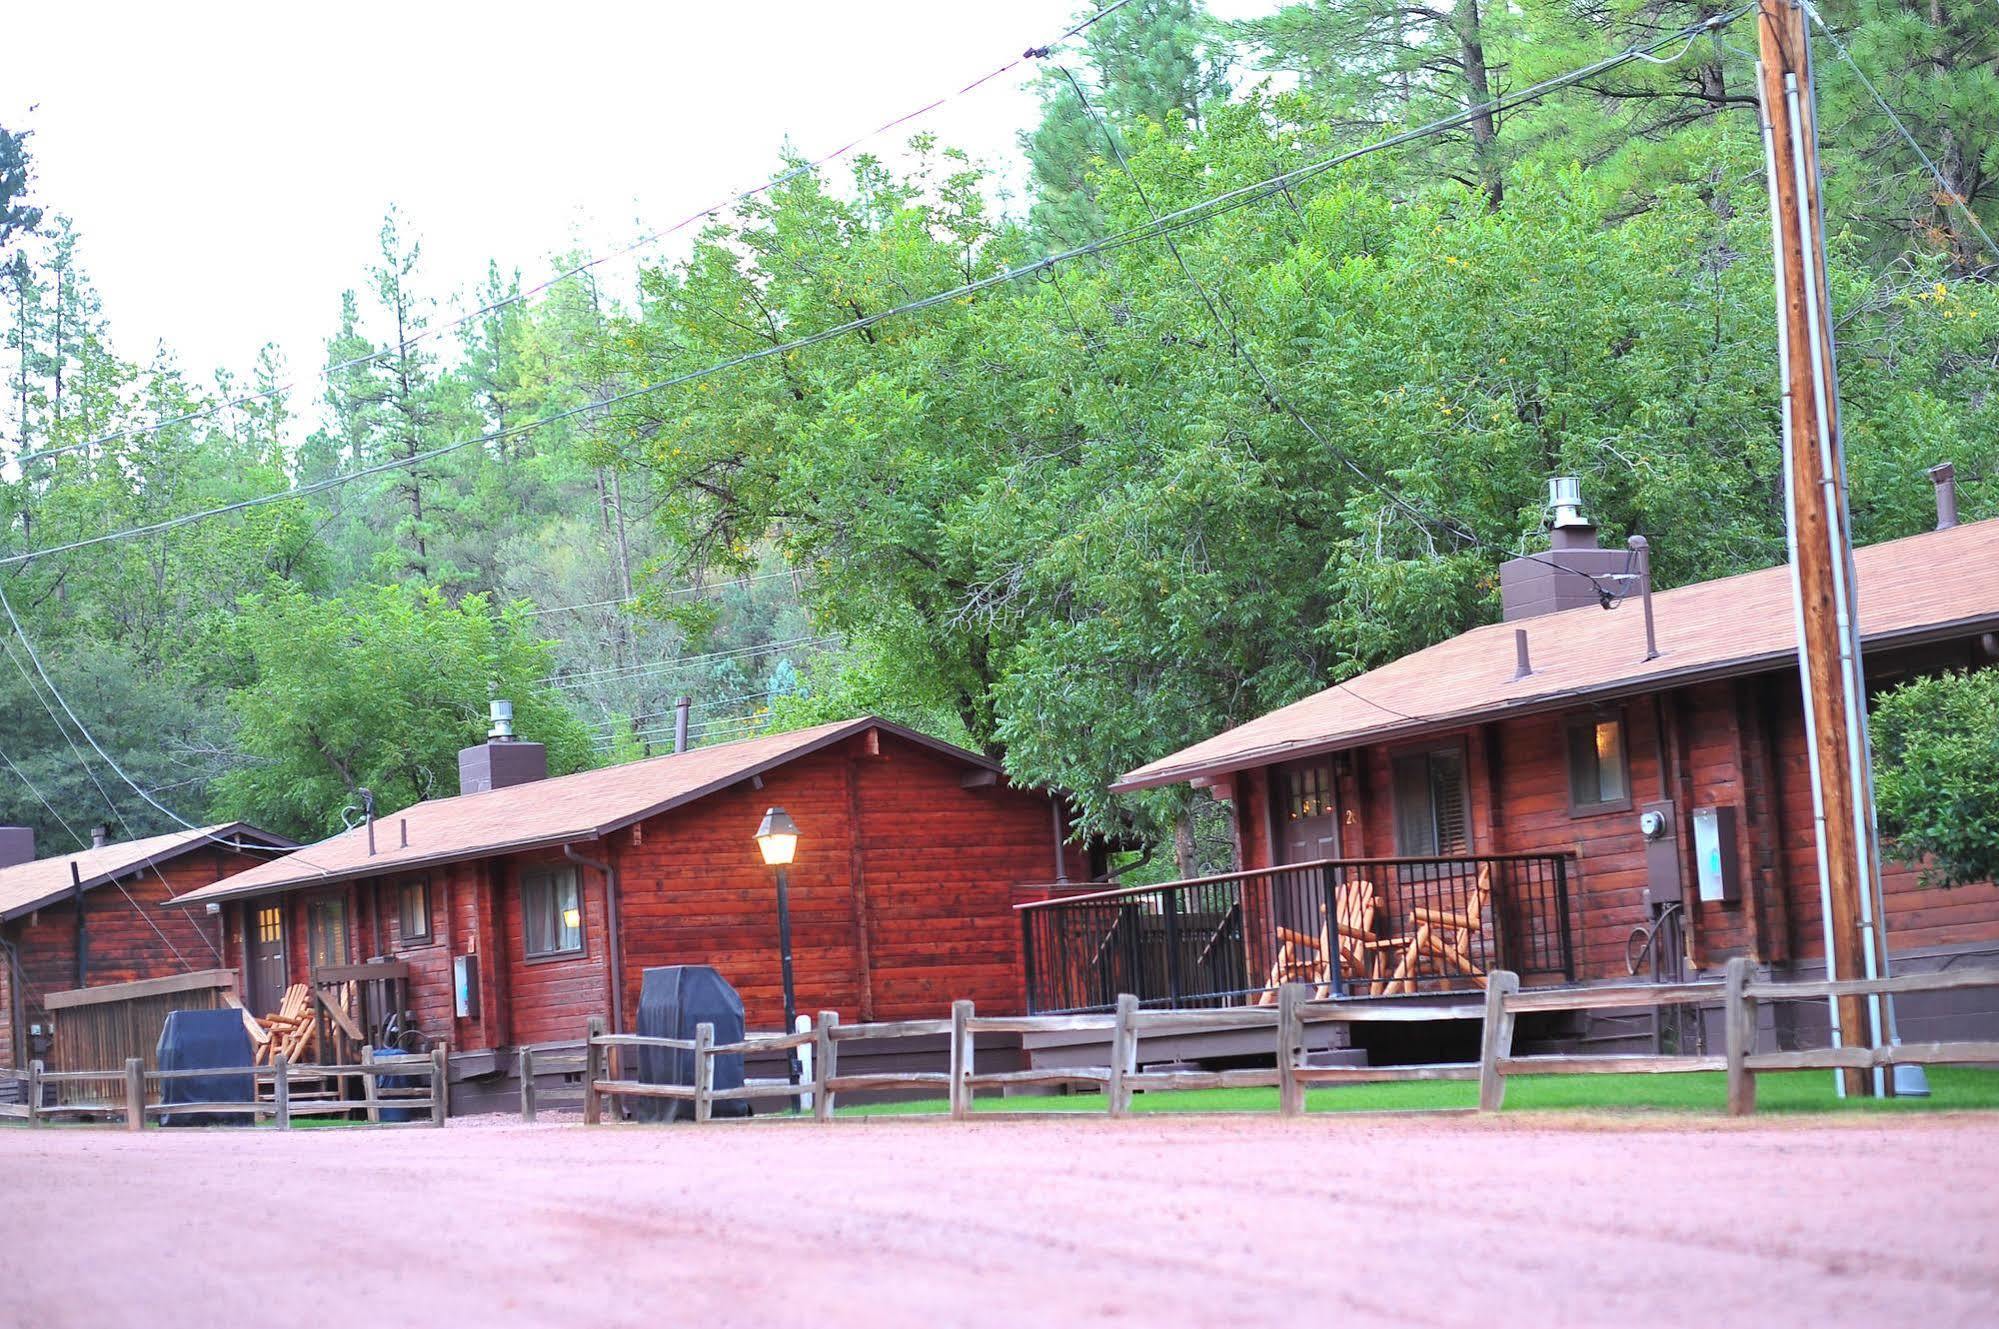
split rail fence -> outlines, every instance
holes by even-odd
[[[367,1052],[359,1065],[292,1065],[281,1052],[263,1066],[176,1070],[148,1070],[140,1058],[129,1058],[121,1070],[48,1071],[36,1060],[24,1071],[0,1067],[0,1077],[23,1084],[22,1103],[0,1103],[0,1118],[26,1119],[33,1126],[61,1119],[123,1122],[128,1130],[141,1130],[147,1121],[197,1114],[270,1119],[279,1129],[289,1129],[296,1118],[364,1112],[369,1123],[383,1123],[383,1112],[421,1114],[430,1125],[443,1126],[448,1112],[448,1061],[442,1044],[427,1055],[374,1055]],[[161,1101],[166,1082],[217,1078],[251,1082],[250,1100],[172,1103]],[[69,1086],[121,1081],[124,1087],[121,1101],[47,1103],[50,1089]],[[363,1098],[342,1098],[325,1087],[348,1077],[362,1080]],[[390,1076],[424,1083],[387,1085],[381,1082]],[[295,1099],[294,1087],[306,1091]]]
[[[1132,993],[1119,996],[1114,1014],[979,1017],[970,1001],[955,1002],[951,1018],[843,1025],[834,1012],[821,1012],[810,1030],[784,1036],[752,1035],[737,1043],[717,1044],[712,1025],[699,1025],[692,1040],[613,1034],[593,1019],[584,1044],[584,1123],[602,1122],[606,1097],[657,1097],[691,1102],[695,1121],[712,1121],[714,1103],[742,1099],[792,1099],[810,1103],[814,1118],[830,1121],[841,1094],[916,1091],[943,1094],[952,1118],[968,1117],[978,1090],[1083,1086],[1101,1089],[1109,1116],[1125,1116],[1137,1091],[1276,1087],[1281,1115],[1299,1114],[1308,1087],[1403,1081],[1465,1081],[1479,1084],[1478,1111],[1500,1109],[1508,1077],[1516,1075],[1723,1072],[1727,1077],[1729,1113],[1753,1112],[1757,1073],[1886,1068],[1901,1064],[1999,1064],[1999,1041],[1941,1042],[1769,1052],[1754,1052],[1760,1004],[1999,986],[1999,969],[1948,971],[1869,980],[1789,982],[1754,981],[1750,961],[1738,957],[1727,966],[1724,982],[1520,990],[1518,975],[1502,970],[1491,973],[1481,1002],[1446,1005],[1313,999],[1311,983],[1284,984],[1276,1005],[1180,1011],[1142,1009]],[[1726,1055],[1515,1055],[1514,1033],[1521,1014],[1718,1003],[1724,1016]],[[1480,1020],[1480,1056],[1478,1061],[1374,1066],[1305,1065],[1305,1028],[1318,1023],[1416,1023]],[[1270,1030],[1276,1053],[1273,1066],[1223,1070],[1140,1069],[1140,1047],[1147,1036]],[[1105,1065],[980,1072],[975,1052],[978,1034],[1100,1033],[1109,1035]],[[948,1070],[840,1074],[840,1045],[859,1039],[935,1038],[948,1038]],[[811,1071],[800,1079],[749,1080],[736,1090],[715,1088],[715,1059],[812,1048]],[[658,1048],[693,1054],[692,1085],[657,1084],[607,1075],[609,1053],[621,1048]],[[533,1120],[532,1091],[524,1084],[524,1115]]]

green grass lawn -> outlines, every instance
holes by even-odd
[[[1558,1111],[1694,1112],[1720,1114],[1726,1107],[1725,1077],[1717,1071],[1674,1074],[1633,1074],[1514,1076],[1508,1079],[1505,1110],[1509,1112]],[[1928,1071],[1932,1093],[1928,1099],[1837,1099],[1830,1072],[1769,1073],[1757,1076],[1758,1112],[1900,1112],[1999,1108],[1999,1070],[1944,1067]],[[1403,1082],[1314,1088],[1307,1092],[1307,1112],[1386,1111],[1476,1107],[1476,1083]],[[1195,1090],[1139,1093],[1133,1099],[1134,1112],[1277,1112],[1276,1089]],[[974,1104],[977,1111],[1104,1111],[1102,1094],[1086,1093],[1064,1096],[1007,1098],[982,1096]],[[942,1097],[932,1100],[840,1107],[841,1115],[924,1115],[944,1112]]]

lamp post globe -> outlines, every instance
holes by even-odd
[[[764,861],[775,870],[784,1016],[784,1034],[788,1036],[794,1032],[796,1023],[796,1002],[788,891],[788,867],[794,859],[800,832],[797,825],[781,806],[768,808],[754,836]],[[789,1056],[790,1077],[793,1084],[798,1081],[799,1065],[795,1049]]]

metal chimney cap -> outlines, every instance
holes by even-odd
[[[1556,476],[1549,478],[1547,508],[1553,514],[1551,525],[1555,529],[1593,525],[1582,512],[1582,478],[1575,476]]]
[[[513,725],[513,705],[510,700],[496,699],[490,700],[489,709],[491,724],[488,738],[496,740],[509,740],[515,737]]]

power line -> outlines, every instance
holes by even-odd
[[[529,612],[529,617],[627,605],[641,602],[653,594],[695,599],[712,598],[732,587],[740,588],[782,578],[799,578],[806,575],[789,569],[746,577],[717,579],[714,583],[697,584],[673,588],[660,592],[639,593],[630,596],[569,605],[537,608]]]
[[[90,847],[87,839],[77,831],[6,752],[4,748],[0,748],[0,760],[17,777],[33,796],[63,828],[77,844],[80,849]]]
[[[668,672],[687,664],[740,658],[795,647],[813,645],[835,640],[830,633],[806,636],[653,662],[614,666],[571,675],[550,675],[538,680],[542,684],[572,686],[591,681],[633,677]]]
[[[769,344],[722,361],[516,425],[308,484],[146,525],[118,530],[41,549],[0,557],[0,568],[119,540],[160,533],[243,510],[310,495],[377,474],[412,467],[471,446],[495,442],[777,356],[784,355],[1045,272],[1065,262],[1090,257],[1195,226],[1253,204],[1353,160],[1456,129],[1476,116],[1521,105],[1644,57],[1650,51],[1733,21],[1748,10],[1739,8],[1519,91],[1501,96],[1408,131],[1219,194],[1094,241],[1080,245],[782,343]]]
[[[794,165],[755,186],[731,194],[631,242],[563,270],[542,281],[376,351],[329,364],[317,371],[317,378],[330,382],[333,375],[396,355],[406,356],[411,346],[531,298],[606,263],[634,254],[730,207],[745,203],[802,175],[817,170],[885,134],[926,115],[1043,55],[1133,2],[1118,0],[1092,13],[1043,46],[1029,46],[1022,54],[913,110],[901,114],[829,152]],[[301,375],[258,392],[220,402],[203,409],[149,425],[130,428],[88,440],[24,454],[12,460],[23,465],[52,456],[93,448],[208,418],[223,411],[278,396],[299,386],[304,380]]]

